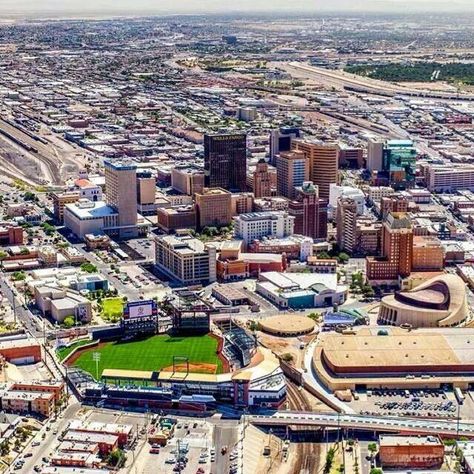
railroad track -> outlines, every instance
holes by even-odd
[[[314,443],[301,442],[297,444],[296,459],[293,469],[293,474],[313,474],[317,472],[319,462],[318,455],[319,451]],[[291,409],[295,409],[307,411],[311,411],[311,406],[306,397],[293,382],[287,380],[287,391],[289,404]]]

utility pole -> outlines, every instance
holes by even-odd
[[[16,303],[16,301],[15,296],[13,290],[11,290],[12,298],[13,313],[14,317],[14,323],[16,326],[17,322]]]

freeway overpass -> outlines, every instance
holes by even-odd
[[[380,94],[386,96],[404,95],[404,96],[440,99],[470,101],[474,101],[474,95],[467,93],[461,93],[445,91],[438,91],[426,89],[419,89],[394,83],[364,77],[338,70],[327,69],[310,65],[306,63],[292,62],[288,64],[292,68],[305,73],[310,77],[337,88],[344,88],[356,92],[374,94]]]
[[[359,430],[389,432],[407,434],[439,435],[443,437],[455,437],[460,436],[474,438],[474,423],[451,420],[442,420],[378,416],[370,416],[346,414],[283,411],[260,415],[246,415],[244,420],[252,424],[273,427],[298,426],[330,428],[343,428]]]

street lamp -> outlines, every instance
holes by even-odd
[[[96,379],[98,382],[99,378],[99,363],[101,358],[101,354],[98,352],[94,352],[92,355],[93,362],[94,360],[96,364]]]
[[[459,438],[460,420],[460,413],[461,405],[458,400],[457,407],[457,429],[456,427],[457,438]]]

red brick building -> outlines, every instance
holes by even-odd
[[[0,226],[0,245],[22,245],[24,241],[24,232],[23,228],[16,224],[10,223],[2,223]]]
[[[430,469],[438,469],[442,466],[444,459],[444,445],[437,436],[396,436],[389,435],[385,436],[380,436],[380,444],[379,455],[382,468]]]

